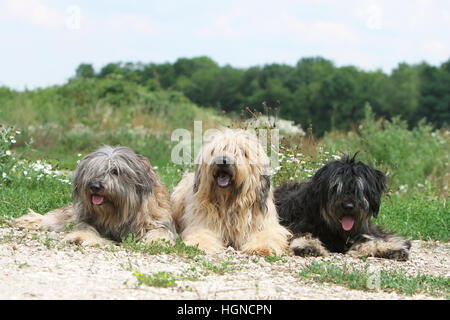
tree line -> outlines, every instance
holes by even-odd
[[[336,67],[332,61],[319,57],[301,58],[295,66],[274,63],[246,68],[236,68],[229,65],[221,66],[208,57],[182,58],[173,63],[109,63],[96,72],[91,64],[79,64],[74,77],[69,82],[79,82],[89,78],[94,79],[117,79],[116,84],[108,89],[120,95],[121,87],[118,83],[132,83],[151,91],[162,90],[180,91],[193,102],[201,106],[213,107],[229,113],[238,113],[247,107],[252,110],[265,111],[265,106],[276,108],[279,116],[286,119],[293,120],[304,128],[312,127],[315,134],[320,135],[329,130],[347,130],[364,117],[364,105],[369,102],[377,117],[393,118],[399,116],[413,126],[423,119],[439,128],[450,123],[450,59],[438,66],[433,66],[425,62],[412,65],[401,62],[389,75],[381,71],[365,71],[352,66]]]

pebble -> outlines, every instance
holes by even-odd
[[[196,299],[284,299],[429,299],[434,297],[420,294],[412,297],[401,294],[382,292],[368,292],[353,290],[338,285],[300,281],[298,271],[313,261],[321,262],[323,258],[286,257],[287,262],[268,263],[263,257],[245,255],[229,247],[221,256],[202,256],[198,260],[172,255],[151,255],[126,251],[119,248],[114,252],[88,247],[81,249],[71,246],[59,247],[57,241],[52,243],[50,249],[43,245],[46,238],[45,233],[39,233],[39,240],[22,240],[18,242],[0,243],[0,299],[19,299],[30,298],[29,292],[42,299],[87,299],[94,297],[101,299]],[[357,268],[362,268],[369,263],[376,270],[380,268],[390,270],[404,269],[409,273],[418,273],[448,276],[448,266],[442,261],[448,261],[449,249],[444,249],[444,244],[440,247],[423,247],[415,246],[411,261],[399,262],[377,259],[368,259],[364,261],[340,255],[331,255],[328,260],[332,263],[340,265],[345,264]],[[136,289],[137,281],[133,274],[134,269],[147,274],[160,271],[171,272],[176,275],[182,274],[192,267],[196,268],[200,281],[178,280],[175,288],[159,288],[142,285]],[[211,272],[206,276],[202,275],[203,268],[200,263],[204,260],[217,264],[226,261],[231,261],[236,270],[218,274]],[[13,259],[28,263],[20,271]],[[9,235],[8,228],[0,228],[0,237]],[[52,239],[59,235],[50,233],[46,236]],[[14,245],[17,249],[11,258],[11,249]],[[127,270],[130,262],[133,270]],[[241,265],[241,261],[248,262]]]

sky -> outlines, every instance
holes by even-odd
[[[31,89],[65,83],[72,76],[80,63],[91,63],[97,71],[110,62],[174,63],[180,57],[208,56],[222,66],[227,64],[242,68],[273,63],[295,64],[303,57],[320,56],[333,61],[336,66],[353,65],[364,70],[382,70],[389,74],[401,61],[412,64],[424,61],[433,65],[439,65],[450,58],[450,0],[444,0],[219,0],[144,0],[138,1],[98,0],[94,1],[60,0],[0,0],[0,86],[7,86],[16,90]]]

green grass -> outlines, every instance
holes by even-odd
[[[407,275],[404,270],[396,271],[390,271],[380,270],[379,272],[369,271],[370,267],[367,263],[365,268],[361,270],[344,265],[340,266],[327,262],[323,263],[314,261],[299,272],[300,278],[318,283],[331,283],[357,290],[368,291],[380,290],[388,292],[393,291],[411,296],[419,293],[423,293],[441,297],[450,297],[450,278],[446,277],[423,275]]]
[[[207,275],[211,273],[222,275],[228,272],[232,272],[239,269],[240,267],[235,264],[232,260],[232,258],[227,259],[229,260],[221,260],[221,259],[216,263],[210,262],[205,260],[201,261],[201,265],[203,268],[203,275]]]
[[[56,208],[66,206],[71,200],[71,194],[72,190],[71,186],[65,183],[62,183],[56,180],[46,179],[46,181],[40,181],[39,183],[21,180],[6,184],[6,183],[1,186],[0,198],[0,219],[11,218],[15,218],[27,213],[29,207],[30,208],[39,213],[45,213]]]
[[[426,240],[437,240],[445,242],[449,241],[450,211],[445,200],[428,194],[414,194],[399,196],[393,196],[389,199],[384,197],[378,219],[373,222],[382,226],[388,231],[394,232],[399,235],[417,240],[421,239]]]
[[[162,288],[172,287],[176,287],[178,285],[177,281],[197,281],[200,279],[200,275],[197,272],[196,268],[189,268],[176,275],[171,272],[167,272],[163,271],[157,272],[150,274],[146,274],[136,270],[133,272],[133,276],[137,279],[137,286],[145,285],[150,286]]]
[[[175,254],[179,256],[187,257],[193,259],[200,255],[205,254],[195,246],[188,246],[177,237],[175,244],[171,244],[168,242],[163,243],[159,241],[155,242],[148,243],[141,241],[136,241],[132,235],[130,235],[121,242],[121,247],[125,249],[130,251],[139,252],[151,255],[164,254]]]
[[[285,254],[281,254],[283,255],[278,256],[274,253],[272,256],[268,256],[264,257],[264,261],[272,263],[280,261],[284,263],[287,262],[287,255]]]
[[[176,280],[179,280],[172,273],[166,272],[159,272],[151,274],[146,274],[136,271],[133,274],[136,278],[138,282],[138,286],[144,284],[148,286],[160,287],[164,288],[168,287],[172,287],[176,286]]]

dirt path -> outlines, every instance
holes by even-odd
[[[191,259],[173,254],[150,255],[139,252],[131,252],[118,247],[113,249],[87,248],[71,245],[65,245],[61,242],[62,234],[52,233],[27,233],[4,226],[0,230],[0,299],[237,299],[405,299],[436,299],[436,297],[424,294],[409,296],[393,292],[352,290],[338,285],[317,283],[301,280],[297,272],[316,259],[322,262],[322,258],[285,257],[282,261],[268,262],[261,258],[240,253],[230,249],[216,257],[202,256],[198,259]],[[402,269],[409,274],[423,274],[450,277],[450,247],[448,243],[424,242],[414,241],[410,261],[400,262],[371,258],[364,261],[336,254],[327,258],[340,265],[365,266],[368,262],[372,268],[381,268],[385,270]],[[139,286],[134,272],[152,274],[159,271],[170,272],[175,275],[182,275],[185,280],[177,280],[174,287],[163,288],[144,285]]]

